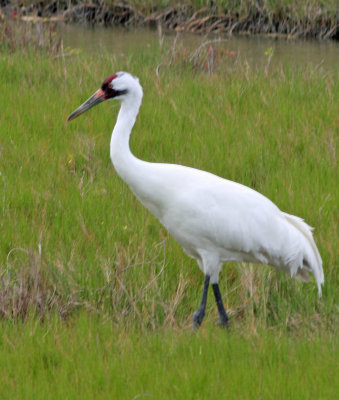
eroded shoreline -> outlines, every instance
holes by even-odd
[[[209,6],[197,8],[192,4],[181,4],[165,7],[157,7],[148,5],[142,6],[135,1],[117,2],[104,1],[87,3],[71,2],[43,1],[24,7],[24,3],[4,2],[0,10],[3,16],[25,20],[56,19],[72,22],[111,26],[117,25],[126,27],[137,26],[161,26],[166,29],[182,32],[183,31],[207,34],[209,33],[259,35],[290,38],[310,38],[339,40],[339,10],[330,4],[328,8],[317,6],[311,3],[302,7],[288,4],[273,7],[269,7],[263,3],[248,0],[245,4],[233,9],[217,6],[211,1]]]

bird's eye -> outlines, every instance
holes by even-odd
[[[112,89],[113,87],[113,86],[111,82],[108,86],[109,89]]]

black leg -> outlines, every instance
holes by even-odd
[[[198,309],[193,315],[193,324],[194,328],[198,328],[200,326],[205,315],[206,306],[208,289],[210,280],[210,276],[206,274],[204,284],[202,297],[200,305]]]
[[[218,282],[214,284],[212,284],[212,286],[216,302],[218,308],[219,316],[219,325],[226,327],[228,327],[228,319],[229,319],[225,309],[224,306],[219,288]]]

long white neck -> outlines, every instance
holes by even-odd
[[[135,123],[138,112],[141,104],[142,97],[142,93],[126,98],[122,101],[116,124],[113,130],[110,146],[110,154],[113,165],[123,180],[129,184],[136,166],[135,164],[139,161],[131,152],[129,146],[129,140],[132,129]]]
[[[150,163],[136,158],[131,152],[129,146],[129,140],[131,131],[133,127],[141,104],[142,96],[142,89],[138,85],[135,92],[124,98],[121,105],[116,124],[113,130],[110,147],[110,153],[113,164],[118,174],[128,185],[132,191],[146,208],[147,208],[156,216],[161,220],[162,216],[163,190],[154,191],[154,187],[161,187],[164,181],[154,169],[159,164]]]

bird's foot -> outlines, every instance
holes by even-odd
[[[194,311],[193,318],[193,327],[194,329],[199,328],[201,324],[205,314],[205,311],[203,309],[199,308],[195,313]]]
[[[220,317],[219,318],[217,325],[220,326],[220,327],[228,330],[229,329],[228,318]]]

